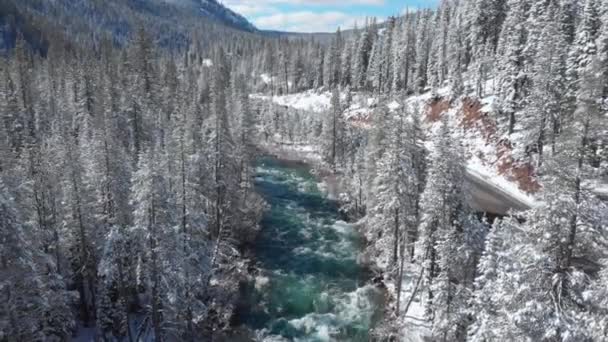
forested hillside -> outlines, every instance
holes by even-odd
[[[327,167],[342,175],[342,199],[349,215],[360,217],[370,244],[368,252],[384,271],[393,296],[385,326],[377,328],[379,337],[388,334],[404,340],[415,339],[415,330],[437,341],[606,340],[606,239],[608,210],[605,203],[607,176],[608,7],[606,1],[496,1],[474,0],[470,1],[443,1],[437,10],[425,10],[390,19],[381,25],[371,20],[348,37],[338,32],[330,46],[320,46],[312,42],[270,47],[256,55],[253,69],[263,74],[255,81],[262,111],[261,126],[269,146],[312,158],[319,154]],[[481,209],[472,207],[470,178],[480,171],[508,192],[529,200],[531,210],[515,212],[497,221],[478,219]],[[487,212],[488,217],[503,216],[505,212]],[[410,316],[426,320],[424,328]]]
[[[255,32],[256,28],[243,17],[220,4],[215,0],[179,0],[175,1],[163,0],[89,0],[83,1],[61,0],[48,1],[44,0],[1,0],[0,5],[0,50],[14,47],[19,32],[33,47],[45,53],[51,40],[56,43],[59,38],[79,45],[98,46],[103,39],[112,39],[117,45],[126,45],[139,26],[145,26],[158,45],[164,48],[175,50],[184,49],[191,45],[203,46],[228,36],[238,36],[240,32]],[[199,33],[196,37],[192,37],[195,32]]]
[[[0,61],[0,294],[0,341],[62,341],[71,339],[117,341],[241,341],[231,334],[242,288],[251,274],[249,246],[255,242],[266,205],[254,188],[256,157],[263,152],[307,161],[329,180],[344,217],[354,222],[367,241],[361,263],[374,265],[374,283],[387,291],[383,320],[370,331],[370,341],[608,341],[608,99],[608,2],[604,0],[443,0],[438,8],[411,12],[395,18],[370,19],[348,33],[338,32],[330,38],[265,36],[185,20],[183,31],[173,18],[154,23],[130,11],[123,14],[129,28],[124,33],[104,15],[100,20],[77,19],[62,11],[27,10],[31,15],[4,22],[4,32],[13,32],[17,42]],[[500,196],[521,204],[486,205]],[[323,339],[336,341],[341,332],[327,330]],[[268,336],[257,332],[242,340],[263,340]],[[81,8],[93,8],[97,1],[79,1]],[[48,28],[39,40],[34,33],[41,27]]]
[[[212,69],[197,51],[176,58],[160,55],[143,29],[128,49],[114,50],[108,41],[96,55],[83,50],[68,52],[52,46],[46,59],[30,53],[21,39],[9,60],[2,63],[2,214],[2,291],[5,295],[0,328],[2,339],[12,341],[65,340],[81,327],[97,327],[99,337],[124,336],[132,340],[154,336],[172,340],[197,339],[228,323],[238,290],[240,246],[254,237],[263,203],[251,189],[251,159],[254,153],[253,125],[248,107],[247,87],[242,77],[230,72],[231,66],[222,48],[214,51]],[[138,329],[127,329],[127,321]]]

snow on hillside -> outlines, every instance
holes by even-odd
[[[402,341],[411,342],[429,341],[432,335],[431,331],[432,329],[431,324],[425,316],[425,307],[422,301],[420,285],[418,279],[420,276],[420,269],[419,265],[413,264],[408,264],[404,266],[403,280],[403,284],[400,295],[401,302],[400,307],[400,318],[399,316],[401,330],[400,331]],[[396,286],[392,280],[386,284],[389,291],[393,296],[396,296]]]
[[[495,192],[501,192],[514,203],[513,207],[528,208],[533,208],[539,205],[536,199],[532,195],[527,194],[518,187],[516,183],[510,181],[503,176],[498,174],[478,158],[473,158],[467,161],[466,168],[467,175],[469,178],[473,178],[477,181],[483,182]]]
[[[252,95],[253,98],[261,99],[266,101],[270,100],[275,104],[299,110],[303,110],[318,113],[328,111],[331,105],[331,93],[327,92],[305,91],[307,92],[276,96]],[[265,83],[269,83],[271,80],[270,76],[266,74],[262,74],[261,77]]]
[[[608,198],[608,184],[599,184],[594,190],[594,192],[603,198]]]
[[[269,84],[273,81],[273,77],[272,77],[268,74],[264,73],[260,75],[260,77],[263,83],[268,84]]]
[[[284,95],[279,95],[271,96],[259,94],[252,95],[250,97],[267,101],[271,101],[276,104],[285,107],[317,113],[323,113],[331,110],[331,101],[332,93],[328,91],[309,90],[304,92]],[[350,113],[354,113],[358,112],[367,114],[378,105],[378,98],[361,93],[352,93],[351,104],[349,108],[344,109],[346,118]],[[267,74],[261,74],[260,77],[264,83],[270,83],[272,78]],[[346,99],[346,94],[344,91],[340,96],[343,103]]]
[[[440,118],[445,115],[455,129],[454,136],[462,140],[468,160],[466,164],[468,177],[476,182],[482,182],[487,190],[499,192],[501,197],[519,209],[534,207],[537,204],[532,194],[540,188],[536,183],[531,169],[514,161],[512,155],[513,151],[504,147],[489,114],[493,109],[495,97],[490,95],[478,101],[467,99],[453,103],[441,99],[448,97],[450,87],[441,87],[433,94],[429,91],[419,95],[410,96],[404,99],[395,98],[387,100],[383,100],[368,93],[351,93],[352,100],[349,107],[344,109],[344,118],[352,125],[362,129],[368,129],[372,127],[374,111],[384,104],[389,111],[397,113],[405,106],[409,112],[420,114],[427,135],[438,130],[441,124]],[[310,90],[305,92],[283,95],[271,96],[256,94],[251,97],[271,102],[277,105],[317,114],[326,113],[331,109],[331,92]],[[430,138],[425,145],[429,150],[433,150],[433,143]],[[346,93],[341,93],[341,101],[346,100]],[[261,75],[263,80],[269,75]]]

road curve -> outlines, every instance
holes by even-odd
[[[524,211],[532,208],[536,205],[530,198],[520,193],[516,193],[502,187],[497,182],[493,182],[491,178],[472,168],[468,167],[466,171],[465,178],[470,197],[469,198],[470,204],[475,210],[499,215],[506,215],[511,211]]]

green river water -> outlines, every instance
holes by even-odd
[[[256,189],[271,206],[263,218],[262,229],[254,248],[257,269],[254,280],[245,290],[237,315],[237,325],[252,331],[258,341],[368,341],[368,331],[380,317],[383,293],[372,285],[368,285],[370,274],[366,267],[356,261],[363,243],[353,226],[341,220],[337,204],[327,199],[317,186],[317,181],[306,165],[285,162],[270,158],[264,158],[257,164]]]

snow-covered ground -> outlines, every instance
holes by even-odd
[[[321,153],[319,148],[310,144],[296,143],[278,143],[279,139],[276,139],[260,145],[260,147],[268,153],[273,154],[285,160],[305,162],[315,166],[321,162]]]
[[[509,209],[522,210],[533,208],[537,203],[533,196],[520,188],[520,184],[509,178],[509,170],[499,170],[500,164],[498,148],[498,137],[492,136],[483,130],[483,124],[478,122],[465,123],[463,116],[463,103],[457,102],[442,112],[456,129],[453,133],[463,143],[467,160],[465,164],[467,172],[467,177],[472,187],[471,192],[473,196],[475,209],[493,212],[497,214],[506,214]],[[272,102],[278,105],[317,114],[325,113],[331,109],[331,92],[310,90],[305,92],[278,96],[252,95],[253,98]],[[430,135],[440,129],[440,120],[427,120],[426,116],[433,96],[445,97],[449,96],[449,87],[443,87],[436,90],[434,96],[430,91],[419,95],[410,96],[404,99],[394,98],[386,101],[386,108],[395,113],[405,106],[409,112],[418,113],[421,117],[426,132]],[[380,104],[380,98],[366,93],[355,93],[351,94],[352,100],[349,107],[344,109],[344,115],[349,123],[363,129],[370,129],[374,112]],[[490,95],[480,101],[479,110],[482,114],[477,120],[485,120],[484,116],[491,111],[494,105],[495,97]],[[302,155],[301,147],[291,146],[286,146],[288,153],[294,153],[298,157]],[[428,139],[425,145],[429,151],[433,149],[433,139]],[[341,100],[345,100],[347,94],[341,93]],[[491,87],[491,82],[486,86]],[[313,148],[307,145],[307,149]]]
[[[309,90],[304,92],[283,95],[267,96],[269,95],[255,94],[251,95],[252,98],[268,101],[271,101],[277,105],[300,110],[308,111],[314,113],[325,113],[331,109],[331,101],[332,93],[328,91]],[[351,106],[344,109],[346,117],[349,117],[349,113],[370,113],[374,107],[378,105],[378,98],[364,94],[352,93]],[[266,74],[261,74],[262,80],[266,83],[270,83],[270,77]],[[344,92],[340,94],[341,101],[345,101],[347,96]]]
[[[445,108],[441,108],[439,117],[447,116],[452,127],[455,140],[462,141],[466,159],[462,161],[466,168],[466,176],[470,190],[472,207],[477,210],[491,212],[497,214],[506,214],[511,210],[520,211],[535,207],[539,204],[533,195],[521,189],[521,184],[510,178],[509,170],[501,170],[504,154],[499,145],[497,133],[486,127],[489,114],[494,106],[494,96],[488,96],[477,103],[471,119],[463,112],[467,103],[459,101],[452,103],[445,101]],[[428,138],[425,147],[430,150],[434,149],[432,134],[439,131],[442,122],[436,118],[430,118],[430,105],[433,101],[433,93],[426,93],[401,99],[397,98],[383,100],[366,93],[351,93],[352,99],[350,106],[344,110],[344,116],[350,124],[365,129],[371,128],[374,113],[381,105],[396,114],[405,107],[408,112],[419,114]],[[412,297],[420,272],[419,265],[408,263],[405,268],[401,294],[400,316],[401,324],[400,341],[422,342],[430,340],[432,326],[426,319],[420,291]],[[257,99],[271,101],[277,105],[321,115],[331,110],[331,92],[308,91],[300,93],[278,96],[252,95]],[[320,162],[320,146],[305,144],[274,144],[267,147],[291,159]],[[392,298],[396,298],[396,287],[394,281],[386,280],[387,288]],[[381,257],[374,260],[380,269],[389,269],[388,261]],[[448,87],[437,90],[435,94],[441,97],[448,97]],[[345,93],[340,97],[345,100]]]
[[[271,100],[275,104],[299,110],[303,110],[318,113],[328,111],[331,105],[331,93],[325,92],[308,91],[306,92],[278,96],[256,95],[252,95],[251,97],[267,101]],[[260,75],[265,83],[270,83],[270,78],[267,74]]]
[[[479,159],[473,158],[467,162],[466,169],[466,177],[470,185],[471,203],[475,209],[486,212],[505,215],[511,210],[522,211],[536,207],[538,203],[533,197],[519,189],[517,185],[483,165]]]
[[[399,316],[391,316],[390,321],[398,320],[398,326],[402,328],[399,333],[399,342],[425,342],[431,340],[431,325],[425,316],[425,308],[422,300],[423,288],[422,282],[425,280],[420,278],[421,266],[407,261],[404,265],[402,284],[400,296],[400,305]],[[396,311],[397,291],[397,285],[392,277],[385,277],[384,281],[390,298],[386,311],[392,314]],[[388,270],[394,267],[391,260],[390,253],[380,253],[380,255],[374,258],[373,262],[380,270]],[[359,225],[365,225],[366,217],[356,224]],[[367,234],[366,237],[371,240],[372,237]],[[419,285],[418,289],[415,288]]]
[[[420,275],[420,269],[419,265],[409,264],[404,268],[404,272],[400,297],[401,301],[399,319],[401,323],[400,341],[407,342],[422,342],[430,340],[431,336],[431,325],[425,317],[425,311],[424,304],[421,300],[421,289],[419,288],[412,299],[412,295],[418,282]],[[396,296],[396,288],[395,283],[391,282],[387,284],[387,288]]]
[[[273,80],[273,79],[269,74],[263,73],[265,74],[261,74],[260,77],[263,83],[268,84],[270,84]]]
[[[268,85],[274,84],[278,86],[282,84],[284,85],[285,84],[284,80],[279,79],[275,76],[271,76],[270,74],[264,73],[257,75],[256,73],[252,73],[252,77],[256,78],[260,77],[259,78],[263,84]],[[291,81],[288,81],[288,86],[291,87],[293,85]]]
[[[608,184],[599,184],[595,187],[594,192],[597,194],[602,197],[607,198],[608,198]]]
[[[595,181],[591,181],[584,184],[584,187],[591,190],[592,192],[601,198],[607,201],[608,201],[608,180],[599,180]]]

